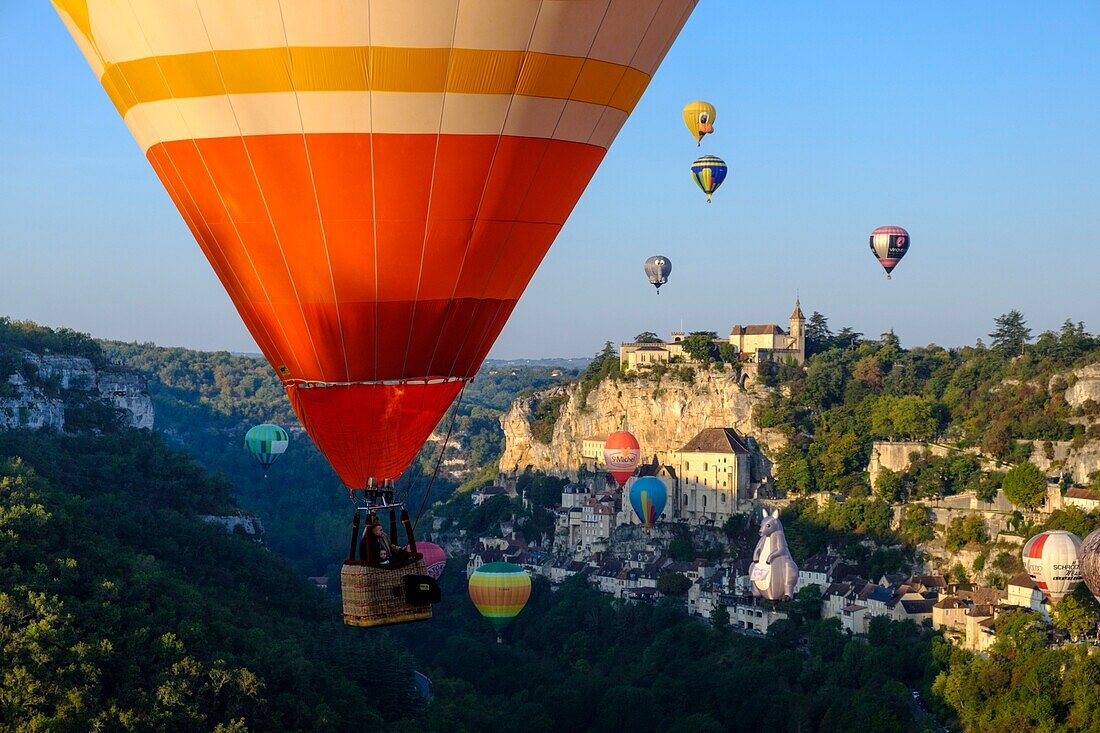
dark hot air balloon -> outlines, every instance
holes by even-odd
[[[887,279],[891,279],[891,273],[909,249],[910,239],[908,232],[904,228],[893,226],[885,226],[875,229],[870,236],[870,246],[871,250],[887,274]]]

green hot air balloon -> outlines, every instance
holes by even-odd
[[[250,429],[247,433],[245,439],[245,446],[263,468],[265,477],[270,466],[288,448],[289,440],[287,432],[279,426],[268,424],[261,424]]]

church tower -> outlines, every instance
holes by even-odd
[[[792,346],[797,352],[797,362],[802,365],[805,361],[806,346],[805,337],[805,317],[801,309],[799,299],[796,298],[796,303],[789,320],[790,327],[789,332],[790,337],[793,342]]]

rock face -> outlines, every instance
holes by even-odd
[[[582,441],[588,437],[605,437],[613,431],[625,429],[631,431],[640,441],[644,461],[681,447],[705,427],[733,427],[741,434],[755,437],[765,451],[772,454],[784,445],[784,438],[776,431],[761,431],[753,426],[752,409],[770,393],[759,385],[742,390],[732,372],[699,369],[691,384],[666,375],[660,381],[649,377],[626,380],[605,380],[587,396],[586,407],[579,403],[581,389],[579,384],[552,388],[529,397],[517,399],[500,418],[507,442],[499,464],[501,471],[507,473],[528,468],[559,475],[574,475],[586,461],[582,453]],[[555,425],[551,442],[547,445],[535,439],[532,433],[533,411],[541,400],[552,395],[564,395],[565,401]]]
[[[40,355],[22,350],[22,368],[0,383],[0,429],[45,428],[64,430],[66,413],[74,399],[95,399],[122,411],[124,423],[129,427],[150,429],[153,425],[153,406],[144,379],[127,370],[111,368],[99,370],[87,358],[64,355]]]
[[[1100,364],[1092,364],[1074,371],[1072,376],[1076,380],[1065,390],[1065,398],[1070,407],[1082,407],[1087,400],[1092,400],[1100,404]]]

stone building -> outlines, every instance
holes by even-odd
[[[788,320],[789,327],[786,331],[776,324],[766,324],[734,325],[726,338],[718,338],[714,340],[717,345],[729,344],[735,348],[741,360],[753,363],[770,360],[781,362],[792,361],[797,364],[805,363],[805,317],[797,299],[795,307]],[[620,349],[620,365],[623,372],[659,364],[666,364],[676,357],[684,361],[690,361],[691,357],[684,351],[683,343],[688,334],[681,332],[673,332],[669,341],[646,343],[642,342],[622,343]]]
[[[673,470],[668,473],[675,477],[670,498],[675,507],[674,516],[692,523],[712,523],[720,525],[732,515],[751,509],[751,469],[752,453],[741,436],[731,428],[709,428],[703,430],[677,451],[670,451],[665,463]]]

